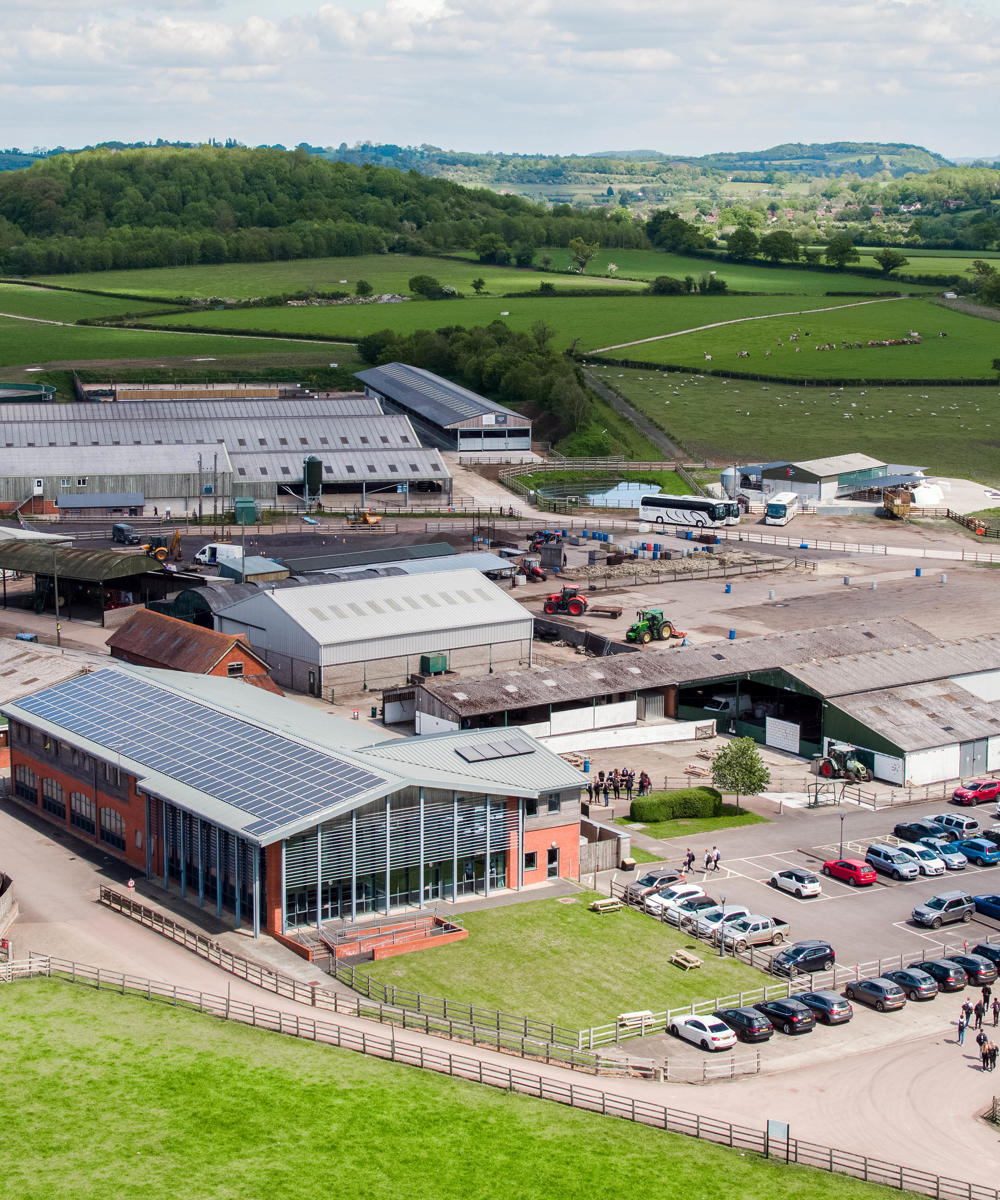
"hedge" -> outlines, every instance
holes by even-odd
[[[722,815],[722,793],[709,785],[656,793],[633,799],[630,810],[630,818],[645,823],[654,823],[679,818],[708,818]]]

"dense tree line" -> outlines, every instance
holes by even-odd
[[[175,265],[385,252],[427,253],[472,248],[484,234],[494,234],[506,244],[531,250],[541,246],[567,246],[575,237],[617,248],[647,246],[643,225],[617,213],[585,212],[563,205],[550,209],[484,189],[471,189],[410,171],[326,161],[304,151],[208,147],[188,150],[168,147],[120,151],[96,150],[47,158],[24,170],[0,174],[0,268],[9,274]]]

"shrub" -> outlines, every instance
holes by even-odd
[[[722,793],[710,786],[700,786],[671,791],[657,792],[647,796],[633,799],[630,810],[631,819],[645,823],[653,823],[680,818],[707,818],[719,816],[722,812]]]

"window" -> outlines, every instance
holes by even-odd
[[[306,437],[301,437],[300,435],[300,444],[304,446],[308,444],[307,439]]]
[[[403,444],[409,444],[410,440],[408,436],[404,435],[400,435],[400,442]]]
[[[365,436],[360,436],[360,443],[365,445],[369,444],[369,439]]]
[[[325,436],[321,436],[319,440],[321,445],[329,445],[329,439]]]
[[[121,850],[125,850],[125,821],[121,814],[109,807],[102,807],[100,811],[100,841]]]
[[[537,816],[538,808],[538,803],[536,798],[527,798],[524,802],[526,817],[532,817]]]
[[[410,463],[409,465],[411,472],[415,474],[419,473],[419,466],[415,463]]]
[[[537,869],[537,852],[532,851],[524,853],[524,871],[533,871]]]
[[[262,465],[259,469],[261,476],[268,476],[268,468]]]
[[[38,801],[37,784],[37,778],[31,769],[22,765],[17,765],[14,770],[14,791],[16,796],[21,799],[37,805]]]
[[[349,445],[349,439],[345,436],[341,436],[340,439],[341,444],[345,445]]]
[[[244,447],[246,446],[246,440],[243,438],[238,438],[237,440],[239,446]]]
[[[281,473],[284,475],[290,475],[290,468],[287,466],[281,466]]]
[[[91,835],[96,835],[96,806],[94,800],[82,793],[72,792],[70,796],[70,824]]]
[[[352,465],[346,465],[346,473],[351,474],[355,474],[357,469]]]
[[[389,444],[389,439],[386,435],[381,435],[380,438],[381,443],[385,444]]]
[[[241,476],[246,476],[247,472],[245,467],[238,467],[238,474]]]
[[[260,446],[266,446],[267,442],[265,438],[259,438],[258,441]]]
[[[66,487],[71,486],[72,482],[71,478],[63,477],[60,481],[60,486]]]
[[[86,487],[88,483],[88,477],[78,477],[77,480],[77,486],[82,487]]]
[[[119,768],[107,762],[102,762],[101,767],[101,773],[104,780],[113,786],[117,787],[121,787],[121,773]]]
[[[389,464],[389,473],[399,473],[398,465],[394,464]]]
[[[367,469],[370,474],[376,474],[376,467],[372,464],[368,464]]]
[[[561,797],[557,795],[550,795],[547,801],[548,813],[556,813],[561,811]]]
[[[42,808],[51,814],[65,820],[66,810],[64,791],[61,784],[53,779],[45,778],[42,782]]]
[[[227,664],[227,675],[230,677],[240,677],[244,675],[244,663],[241,661]]]
[[[54,758],[59,758],[61,750],[60,744],[58,740],[53,738],[46,738],[43,744],[46,751]]]
[[[283,437],[279,437],[279,444],[282,446],[287,446],[288,442],[287,438]]]

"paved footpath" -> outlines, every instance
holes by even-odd
[[[612,1078],[602,1084],[609,1093],[642,1098],[760,1129],[767,1118],[789,1121],[794,1137],[989,1186],[997,1184],[993,1165],[999,1133],[976,1118],[992,1101],[993,1079],[977,1070],[972,1047],[958,1048],[952,1030],[944,1028],[910,1042],[789,1071],[704,1086]],[[317,1016],[316,1009],[280,998],[233,977],[156,934],[96,904],[100,884],[124,886],[123,865],[64,836],[53,837],[39,822],[7,801],[0,801],[0,866],[14,876],[21,914],[12,931],[16,957],[32,950],[220,995],[293,1014]],[[396,1038],[510,1068],[520,1061],[511,1057],[406,1031]],[[302,978],[319,976],[311,967],[265,940],[267,964]],[[525,1062],[526,1072],[590,1087],[599,1081],[561,1068]],[[252,938],[229,932],[220,939],[231,949],[256,957]],[[371,1032],[383,1027],[354,1018],[324,1014],[322,1019]],[[142,888],[155,900],[157,889],[142,881]]]

